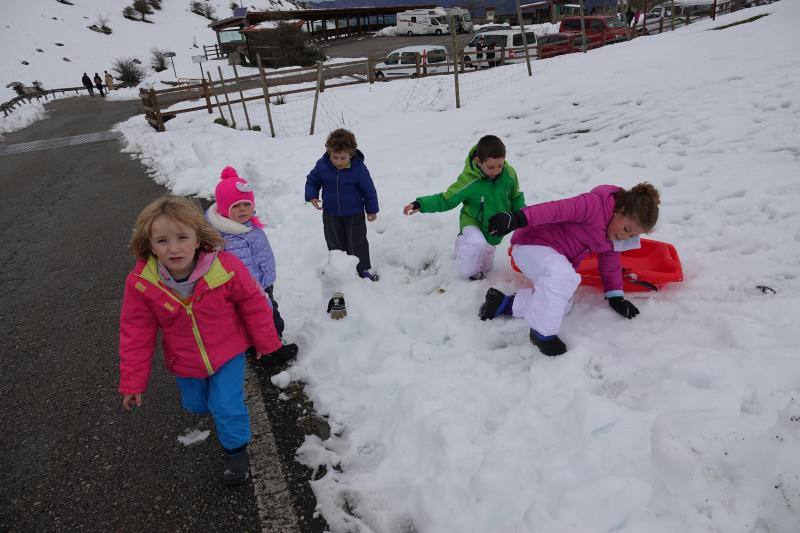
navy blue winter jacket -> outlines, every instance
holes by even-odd
[[[305,190],[305,201],[319,197],[320,187],[322,190],[323,212],[336,216],[351,216],[363,213],[374,214],[378,213],[379,208],[376,190],[369,172],[364,162],[364,155],[357,149],[351,159],[349,168],[340,170],[334,167],[327,152],[318,160],[315,166],[308,175]]]

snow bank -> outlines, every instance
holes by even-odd
[[[210,123],[217,115],[181,114],[158,135],[138,116],[121,125],[129,147],[175,194],[211,194],[223,166],[232,165],[257,189],[257,207],[279,264],[275,294],[287,323],[286,338],[300,345],[298,360],[279,381],[304,381],[317,410],[331,420],[331,439],[307,438],[297,456],[308,465],[328,467],[324,476],[312,483],[322,513],[334,531],[574,532],[601,531],[664,533],[726,531],[795,532],[800,521],[798,470],[800,370],[800,313],[798,309],[800,246],[798,163],[800,156],[800,69],[799,4],[780,2],[703,22],[675,32],[534,63],[534,78],[511,75],[525,66],[501,68],[461,77],[477,91],[455,111],[448,80],[412,80],[324,91],[316,135],[308,136],[311,98],[298,98],[271,109],[282,128],[275,140],[267,134],[264,106],[250,106],[251,116],[265,131],[238,131]],[[503,138],[529,204],[571,196],[608,182],[628,187],[646,178],[662,191],[662,217],[652,237],[676,244],[687,280],[656,294],[629,295],[642,312],[636,320],[624,321],[610,310],[596,289],[580,288],[561,332],[570,351],[555,359],[543,357],[529,342],[526,324],[515,320],[478,321],[477,310],[489,286],[510,292],[525,282],[509,268],[505,243],[498,247],[494,270],[484,282],[468,282],[457,277],[452,249],[458,226],[458,212],[403,217],[401,207],[419,195],[442,191],[460,172],[469,146],[487,132]],[[376,221],[368,225],[373,266],[382,276],[378,283],[355,279],[346,290],[348,317],[334,322],[325,314],[326,290],[319,268],[328,259],[319,212],[303,201],[304,178],[322,152],[327,131],[343,124],[354,130],[375,181],[382,209]],[[771,16],[720,31],[706,30],[763,12]]]

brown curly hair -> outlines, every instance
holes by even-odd
[[[217,231],[206,220],[199,205],[194,201],[184,197],[167,196],[157,199],[146,206],[140,213],[137,218],[129,246],[130,250],[136,259],[148,260],[150,256],[154,255],[150,243],[152,223],[161,216],[166,216],[174,221],[194,229],[202,251],[209,252],[224,248],[224,240]]]
[[[620,213],[633,219],[643,228],[646,233],[651,231],[658,220],[660,199],[657,189],[646,181],[636,185],[629,190],[621,189],[615,193],[615,211]]]
[[[351,154],[355,153],[357,146],[355,135],[348,130],[340,128],[335,130],[330,133],[325,143],[326,149],[330,152],[347,152]]]

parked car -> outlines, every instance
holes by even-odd
[[[375,78],[380,81],[390,77],[398,77],[417,76],[417,55],[419,58],[421,75],[440,73],[446,73],[450,71],[448,61],[447,48],[437,45],[418,45],[405,47],[391,51],[387,56],[384,62],[378,63],[375,67]],[[395,68],[393,67],[405,67],[406,68]]]
[[[594,46],[600,46],[629,39],[628,26],[623,22],[614,16],[584,16],[584,22],[585,32],[586,36]],[[561,20],[559,32],[581,32],[581,17],[566,17]]]
[[[474,32],[477,34],[491,31],[507,29],[510,29],[510,26],[507,24],[488,24],[482,26]]]
[[[597,46],[588,39],[583,37],[580,32],[558,32],[560,33],[551,34],[540,37],[537,42],[538,59],[543,59],[560,55],[583,51],[583,43],[585,38],[588,50]]]
[[[499,64],[500,62],[509,63],[524,61],[525,54],[523,49],[522,34],[520,28],[512,29],[505,29],[477,33],[463,50],[463,59],[466,67],[486,67],[486,63],[473,64],[473,62],[491,60]],[[537,40],[533,31],[525,31],[529,54],[535,58],[537,54],[536,49]],[[501,53],[505,53],[505,57],[501,57]],[[494,58],[491,56],[486,54],[494,54]]]

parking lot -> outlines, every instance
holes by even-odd
[[[376,60],[382,60],[391,51],[400,47],[428,44],[444,45],[450,52],[453,38],[449,35],[416,35],[414,36],[380,37],[367,37],[330,44],[322,47],[323,52],[328,56],[334,58],[350,58],[369,57]],[[458,49],[463,49],[475,34],[457,34]]]

